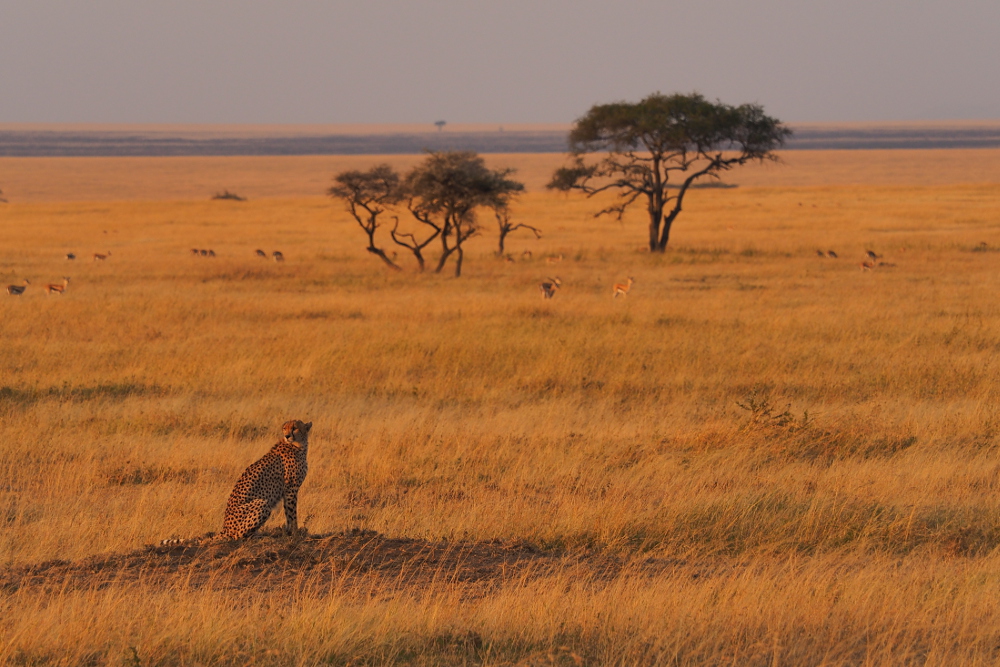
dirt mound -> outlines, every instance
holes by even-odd
[[[95,557],[78,562],[54,561],[0,571],[0,589],[11,591],[26,587],[87,587],[141,583],[151,585],[268,590],[290,586],[307,587],[315,591],[348,587],[367,590],[366,582],[381,588],[390,581],[395,589],[403,587],[422,588],[434,582],[464,585],[472,596],[512,578],[541,576],[571,566],[582,567],[595,576],[613,576],[623,565],[614,558],[588,554],[569,555],[544,552],[521,542],[431,542],[417,539],[391,538],[369,531],[287,537],[276,531],[242,541],[216,540],[209,535],[175,544],[152,546],[126,554]]]

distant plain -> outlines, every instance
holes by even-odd
[[[641,210],[620,222],[592,217],[600,202],[543,190],[560,154],[487,155],[490,166],[515,166],[529,187],[513,215],[544,230],[508,240],[511,262],[495,257],[492,220],[470,245],[463,278],[417,273],[402,251],[403,273],[390,273],[364,250],[363,235],[339,204],[323,195],[335,172],[385,161],[405,170],[422,156],[87,158],[0,158],[0,275],[7,285],[32,280],[24,297],[5,297],[0,325],[0,585],[0,661],[13,664],[744,664],[995,664],[1000,656],[1000,360],[1000,149],[873,151],[786,151],[782,161],[725,175],[738,188],[693,190],[664,256],[646,253]],[[226,495],[242,469],[265,452],[287,417],[315,422],[300,515],[310,534],[295,541],[268,535],[241,546],[144,547],[170,537],[192,538],[219,529]],[[559,275],[564,288],[543,302],[537,283]],[[611,284],[631,276],[637,280],[628,297],[612,299]],[[71,277],[64,296],[45,296],[40,286]],[[224,188],[246,196],[247,202],[209,200]],[[256,248],[285,253],[284,264],[255,257]],[[862,272],[866,249],[883,264]],[[212,248],[218,257],[194,256],[190,249]]]

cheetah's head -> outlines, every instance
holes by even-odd
[[[285,422],[282,427],[283,435],[282,439],[285,443],[302,445],[307,444],[308,434],[312,426],[312,422],[304,423],[299,420],[291,420]]]

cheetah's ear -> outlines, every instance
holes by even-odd
[[[307,434],[311,429],[312,427],[312,422],[309,422],[304,424],[304,429]]]

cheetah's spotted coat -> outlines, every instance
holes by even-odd
[[[287,534],[297,533],[297,493],[307,474],[308,434],[313,424],[294,420],[282,424],[283,437],[268,453],[247,468],[237,482],[229,498],[224,517],[224,525],[220,536],[235,539],[242,539],[253,534],[265,523],[274,507],[283,499]]]

